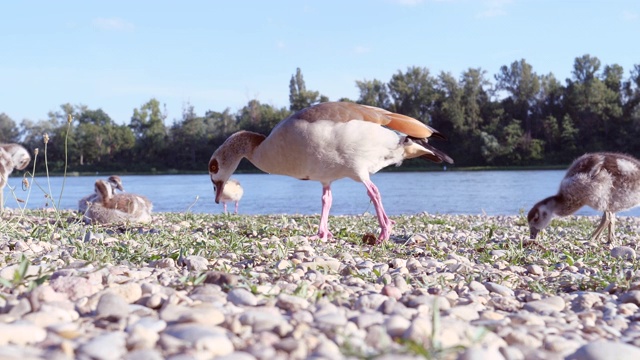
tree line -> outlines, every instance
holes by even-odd
[[[414,117],[432,126],[449,138],[434,145],[451,155],[457,166],[532,166],[565,165],[582,153],[597,151],[616,151],[636,155],[640,153],[640,141],[636,140],[640,129],[640,64],[634,65],[626,77],[622,67],[616,64],[603,66],[598,58],[590,55],[584,55],[575,59],[571,78],[561,82],[552,74],[540,75],[523,59],[501,67],[492,79],[481,68],[470,68],[457,77],[447,71],[434,76],[427,68],[415,66],[395,72],[387,82],[376,79],[355,81],[360,94],[357,99],[333,99],[375,106]],[[159,100],[154,98],[134,109],[129,124],[118,124],[101,109],[91,109],[83,105],[62,104],[58,111],[49,112],[47,120],[34,121],[25,119],[18,124],[4,113],[0,113],[0,142],[18,142],[33,152],[37,147],[43,155],[45,133],[48,137],[46,148],[48,171],[58,172],[64,170],[66,158],[68,171],[91,172],[204,172],[211,153],[232,133],[242,129],[267,134],[280,121],[299,109],[331,99],[317,91],[307,89],[301,70],[297,69],[289,81],[289,107],[278,107],[252,100],[234,113],[228,108],[221,111],[210,110],[198,115],[190,104],[186,105],[180,118],[168,125],[166,112]],[[423,168],[430,165],[423,162],[410,161],[408,167]],[[44,157],[39,157],[37,172],[44,169]],[[250,169],[248,162],[242,162],[241,169]]]

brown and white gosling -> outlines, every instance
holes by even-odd
[[[12,143],[7,144],[0,144],[0,210],[3,209],[4,203],[3,192],[8,180],[8,178],[14,169],[22,170],[27,167],[31,160],[30,154],[23,146]]]
[[[238,205],[243,195],[243,189],[241,185],[237,180],[233,179],[229,179],[225,184],[223,191],[220,197],[220,202],[223,202],[224,213],[227,214],[227,202],[235,202],[235,214],[239,213],[238,212]]]
[[[89,205],[95,202],[100,201],[100,193],[95,192],[82,198],[78,203],[79,212],[84,214],[86,211]],[[116,175],[111,175],[107,180],[107,185],[111,186],[112,193],[114,193],[118,190],[124,192],[124,187],[123,189],[122,181],[120,177]]]
[[[608,241],[612,242],[615,238],[615,213],[640,205],[640,161],[628,155],[602,152],[603,153],[589,153],[577,158],[569,168],[561,183],[557,194],[544,199],[534,205],[528,214],[528,219],[531,239],[535,239],[536,235],[549,224],[553,216],[566,216],[574,213],[585,205],[597,210],[604,212],[600,223],[589,239],[595,241],[602,233],[605,227],[608,227]]]
[[[86,222],[105,224],[114,223],[147,223],[151,221],[151,217],[152,203],[145,196],[128,193],[114,194],[111,186],[105,180],[97,180],[95,184],[95,190],[99,195],[100,199],[88,206],[84,216]]]

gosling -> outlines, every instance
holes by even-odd
[[[561,216],[567,216],[574,213],[585,205],[597,210],[604,212],[600,224],[591,236],[589,241],[594,241],[599,238],[606,226],[608,230],[608,238],[609,244],[615,240],[615,213],[632,208],[640,204],[640,161],[629,155],[615,153],[601,152],[599,153],[589,153],[577,158],[569,168],[561,183],[557,194],[544,199],[534,205],[528,214],[528,219],[531,239],[535,239],[538,233],[548,225],[554,215]]]
[[[100,201],[100,193],[95,192],[82,198],[78,203],[78,208],[80,213],[84,214],[86,211],[89,205],[95,202]],[[117,190],[124,192],[124,188],[123,187],[121,178],[117,175],[111,175],[107,180],[107,185],[111,186],[112,192],[113,194]]]
[[[147,223],[151,221],[152,203],[145,196],[128,193],[114,194],[111,186],[105,180],[97,180],[95,184],[95,189],[100,197],[99,201],[92,203],[87,209],[84,216],[86,222],[103,224],[120,223]]]
[[[243,189],[238,180],[233,179],[229,179],[226,183],[220,198],[220,200],[223,204],[224,213],[227,214],[227,202],[235,202],[235,214],[239,213],[238,212],[239,201],[240,201],[243,195]]]
[[[14,169],[21,170],[25,169],[31,161],[31,157],[28,151],[23,146],[12,143],[7,144],[0,144],[0,210],[2,210],[4,206],[4,188],[7,184],[8,178]]]

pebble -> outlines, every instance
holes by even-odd
[[[209,263],[207,259],[201,256],[194,255],[190,255],[183,259],[184,264],[190,272],[191,271],[203,271],[207,270]]]
[[[635,360],[640,359],[640,348],[625,343],[608,341],[596,341],[584,345],[577,349],[574,353],[567,356],[565,360],[606,360],[614,358],[617,360]]]
[[[125,334],[121,332],[112,332],[110,333],[98,335],[81,346],[78,350],[79,353],[92,359],[101,360],[112,360],[121,359],[127,352],[126,345]]]
[[[524,304],[523,309],[529,311],[539,313],[550,313],[556,311],[562,311],[565,306],[565,302],[563,298],[559,296],[552,296],[539,300],[528,302]]]
[[[238,306],[257,306],[258,300],[256,296],[246,289],[242,288],[235,288],[228,293],[227,300],[234,304]]]
[[[514,295],[514,291],[506,286],[491,282],[488,282],[484,284],[485,286],[488,291],[493,292],[505,297],[513,297]]]
[[[612,249],[611,250],[611,255],[612,257],[626,260],[631,260],[636,259],[636,251],[632,248],[628,246],[619,246]]]
[[[96,313],[96,317],[114,321],[127,317],[129,311],[128,304],[123,297],[111,292],[108,292],[103,294],[100,298],[95,311]]]
[[[0,323],[0,347],[9,344],[13,344],[22,346],[37,343],[42,341],[46,338],[47,332],[42,328],[27,322],[18,322],[7,324]]]
[[[636,305],[640,305],[640,290],[634,290],[623,293],[619,298],[619,299],[621,303],[631,303]]]

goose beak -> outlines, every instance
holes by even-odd
[[[222,181],[215,181],[213,182],[215,193],[215,200],[216,204],[219,204],[220,202],[220,198],[222,194],[224,186],[225,183]]]

